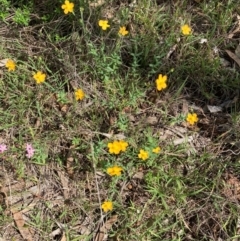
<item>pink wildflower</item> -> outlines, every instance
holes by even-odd
[[[2,153],[7,150],[7,148],[5,144],[0,144],[0,153]]]
[[[27,154],[25,155],[29,158],[31,158],[34,154],[35,150],[32,146],[32,144],[27,144],[26,147]]]

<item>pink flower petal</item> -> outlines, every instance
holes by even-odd
[[[7,150],[7,148],[5,144],[0,144],[0,153],[2,153]]]

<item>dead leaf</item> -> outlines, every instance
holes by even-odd
[[[105,224],[99,229],[102,230],[106,230],[107,231],[111,229],[114,223],[116,223],[118,219],[118,215],[114,215],[109,219],[105,222]]]
[[[104,136],[110,139],[113,137],[113,133],[107,134],[109,133],[96,132],[92,132],[95,134],[99,134]]]
[[[235,50],[235,53],[238,58],[240,58],[240,43]]]
[[[97,178],[102,178],[106,176],[106,174],[102,172],[98,171],[96,171],[96,174]]]
[[[51,232],[49,236],[53,238],[54,238],[62,233],[62,232],[60,228],[55,229],[52,233]]]
[[[240,58],[237,58],[239,57],[232,52],[228,50],[226,50],[226,52],[229,56],[231,58],[237,63],[240,68]]]
[[[111,115],[109,119],[110,126],[111,125],[112,125],[116,124],[117,120],[116,116]]]
[[[67,158],[66,164],[66,168],[67,172],[70,177],[73,177],[74,173],[74,158],[70,156]]]
[[[166,59],[169,59],[173,53],[173,51],[174,53],[177,47],[177,44],[175,44],[175,45],[171,47],[166,57]]]
[[[120,133],[116,134],[113,136],[115,138],[113,139],[122,140],[126,139],[126,137],[123,133]]]
[[[232,38],[236,35],[234,34],[238,34],[240,31],[240,17],[238,14],[237,16],[237,21],[235,29],[228,34],[228,38]]]
[[[136,120],[134,116],[130,114],[129,113],[128,117],[131,122],[135,122]]]
[[[188,103],[186,99],[183,99],[182,104],[182,113],[185,115],[187,115],[189,108],[189,107]]]
[[[207,105],[207,107],[210,112],[210,113],[214,113],[221,112],[222,111],[222,107],[220,106],[215,106]]]
[[[95,134],[99,134],[104,136],[110,139],[113,138],[113,139],[122,140],[126,139],[126,136],[122,133],[117,134],[109,133],[111,134],[99,132],[92,132]]]
[[[207,43],[208,42],[206,38],[201,38],[203,39],[200,39],[199,43],[202,44]]]
[[[133,178],[137,179],[141,179],[142,180],[144,175],[143,172],[138,172],[134,174],[133,177]]]
[[[97,7],[101,6],[106,2],[103,0],[97,0],[99,1],[89,2],[89,6],[92,7]]]
[[[77,89],[78,87],[77,81],[76,80],[72,80],[71,79],[70,84],[73,89]]]
[[[30,230],[27,226],[23,226],[25,225],[25,220],[23,218],[22,212],[15,212],[17,213],[13,213],[13,217],[16,224],[20,233],[22,236],[24,240],[29,241],[33,241],[32,234],[31,236]]]
[[[9,60],[7,59],[4,59],[0,60],[0,67],[4,67],[5,66],[7,61]]]
[[[62,171],[57,171],[58,175],[60,178],[62,185],[64,198],[67,199],[69,198],[69,180],[64,174]]]
[[[103,224],[100,228],[96,235],[94,239],[94,241],[103,241],[107,240],[108,236],[108,231],[112,228],[113,224],[117,222],[118,218],[118,215],[114,215],[104,223]]]
[[[41,122],[40,118],[37,118],[35,125],[36,130],[37,129],[41,126]]]
[[[156,116],[149,116],[148,118],[147,116],[146,123],[152,125],[156,125],[158,122],[158,120]]]
[[[60,109],[62,112],[66,113],[68,111],[69,107],[67,104],[65,104],[61,106]]]
[[[231,174],[228,174],[227,181],[226,179],[226,184],[224,188],[223,193],[229,200],[234,200],[232,201],[239,200],[240,200],[240,180],[239,182],[238,178]]]
[[[179,145],[183,143],[192,142],[194,138],[192,137],[194,136],[188,136],[190,137],[183,138],[179,138],[174,140],[173,143],[175,145]]]
[[[66,239],[67,241],[66,236],[64,232],[61,239],[61,241],[66,241]]]

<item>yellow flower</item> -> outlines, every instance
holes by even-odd
[[[182,26],[181,29],[183,35],[190,35],[191,31],[191,27],[188,25],[186,24]]]
[[[167,86],[166,82],[167,80],[167,75],[164,75],[164,76],[161,74],[160,73],[157,80],[156,78],[156,84],[158,92],[159,91],[166,88]]]
[[[189,112],[186,119],[187,121],[190,125],[194,125],[198,120],[197,114],[195,113],[192,114],[190,113]]]
[[[120,140],[119,143],[119,145],[121,149],[121,151],[125,152],[127,147],[128,147],[128,143],[122,140]]]
[[[106,201],[101,205],[101,209],[102,208],[104,212],[112,211],[113,207],[113,203],[110,201]]]
[[[121,151],[125,152],[128,145],[128,143],[122,140],[118,141],[116,140],[111,143],[108,143],[109,153],[112,154],[119,154]]]
[[[120,167],[118,166],[115,166],[107,168],[107,173],[111,176],[120,176],[121,175],[121,171],[122,171],[124,170]]]
[[[121,150],[121,144],[120,146],[118,141],[115,141],[111,143],[108,143],[109,153],[112,154],[119,154]]]
[[[127,31],[125,26],[121,27],[120,26],[119,34],[123,36],[127,35],[128,33],[128,31]]]
[[[108,20],[99,20],[98,25],[99,23],[99,26],[103,29],[101,30],[105,30],[109,27],[111,26],[108,24]]]
[[[83,100],[83,99],[85,96],[85,94],[82,89],[77,89],[75,92],[75,99],[78,100]]]
[[[14,61],[10,59],[8,59],[5,65],[8,69],[8,71],[14,71],[16,69],[16,65]]]
[[[159,147],[157,147],[153,149],[152,152],[158,154],[161,150],[161,148]]]
[[[39,84],[45,81],[46,77],[46,74],[45,74],[40,71],[36,71],[38,72],[34,74],[33,77],[36,81],[37,83],[38,84]]]
[[[74,4],[75,3],[72,3],[67,0],[65,0],[64,4],[60,7],[64,10],[64,14],[68,14],[69,12],[72,13],[73,12]]]
[[[146,160],[149,156],[148,152],[142,149],[141,149],[138,155],[139,158],[143,160]]]

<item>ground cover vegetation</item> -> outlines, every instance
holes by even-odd
[[[240,100],[240,71],[240,6],[238,0],[164,0],[92,0],[30,0],[26,1],[0,0],[0,198],[0,240],[42,240],[76,241],[131,240],[200,241],[240,240],[239,204],[240,200]]]

